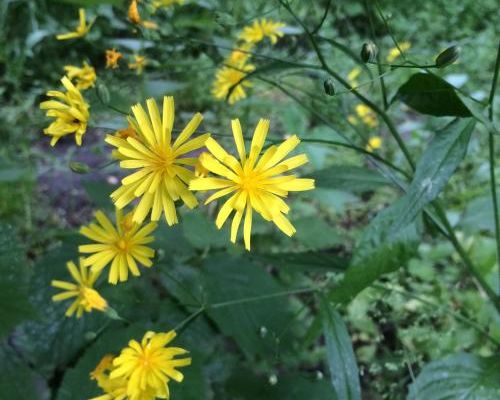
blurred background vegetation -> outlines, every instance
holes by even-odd
[[[251,255],[229,243],[227,230],[217,231],[210,216],[199,210],[181,214],[181,224],[169,229],[163,222],[156,233],[157,258],[153,269],[117,288],[103,287],[104,297],[132,324],[127,326],[98,314],[87,315],[81,320],[64,319],[64,306],[51,303],[50,280],[63,274],[65,261],[77,258],[78,226],[88,223],[96,207],[110,211],[109,193],[120,177],[117,164],[82,176],[71,171],[68,163],[78,161],[95,167],[107,162],[111,153],[102,139],[106,132],[127,127],[124,117],[107,106],[126,111],[147,97],[175,96],[178,121],[186,121],[196,110],[204,113],[203,129],[228,135],[230,118],[239,117],[244,127],[253,127],[260,117],[270,117],[273,138],[296,134],[305,139],[340,140],[344,134],[363,148],[371,136],[380,136],[383,141],[377,152],[398,165],[405,163],[382,124],[372,127],[347,122],[358,101],[350,93],[329,97],[323,93],[324,72],[282,69],[273,59],[316,62],[302,29],[276,1],[189,0],[153,14],[158,30],[139,29],[127,20],[127,2],[118,0],[2,0],[0,4],[0,263],[0,299],[13,304],[0,312],[0,397],[7,399],[84,399],[98,394],[97,386],[87,376],[101,357],[150,327],[168,330],[191,313],[193,300],[224,301],[313,284],[326,276],[333,280],[342,272],[363,227],[398,195],[394,190],[369,176],[360,184],[343,182],[336,187],[322,187],[291,199],[297,235],[291,240],[267,225],[256,223]],[[453,246],[431,231],[424,236],[407,266],[381,279],[340,310],[350,334],[360,371],[363,399],[405,399],[410,385],[425,363],[462,350],[485,357],[497,353],[500,340],[499,316],[464,273]],[[331,399],[318,306],[307,296],[295,296],[212,311],[206,318],[198,318],[183,331],[179,342],[192,352],[193,366],[187,369],[184,383],[171,388],[173,399]],[[431,63],[439,52],[453,44],[461,45],[462,55],[457,64],[438,72],[444,79],[481,101],[488,98],[499,33],[497,0],[378,1],[395,39],[412,43],[407,55],[416,63]],[[469,144],[468,154],[442,195],[449,216],[470,256],[493,287],[496,261],[493,219],[488,183],[487,138],[481,125]],[[275,86],[256,78],[247,98],[232,106],[211,96],[212,79],[243,26],[262,16],[286,23],[285,36],[274,46],[262,44],[253,63],[268,70],[263,78],[283,85],[299,102]],[[88,91],[92,118],[81,149],[67,139],[51,149],[41,131],[48,123],[38,106],[47,90],[57,87],[65,65],[79,65],[85,60],[96,68],[99,88]],[[382,20],[375,15],[370,22],[364,1],[333,2],[319,35],[338,41],[357,55],[364,40],[375,37],[383,59],[394,45]],[[419,156],[443,120],[418,114],[397,102],[389,109],[415,159]],[[346,148],[304,142],[302,148],[312,160],[302,175],[335,174],[337,166],[347,165],[368,169],[364,157]],[[123,66],[116,70],[105,70],[104,50],[115,47],[129,60],[140,52],[150,61],[141,76]],[[85,40],[57,41],[54,35],[72,29],[81,5],[95,22]],[[317,26],[329,1],[291,2],[293,8],[308,27]],[[324,46],[329,64],[344,77],[358,65],[343,50]],[[384,76],[390,100],[414,71],[399,68]],[[357,78],[378,103],[377,68],[370,66]],[[109,104],[99,100],[97,90],[109,93]]]

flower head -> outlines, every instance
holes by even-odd
[[[361,73],[361,69],[359,67],[355,67],[348,73],[347,78],[348,81],[351,86],[355,87],[359,86],[359,83],[357,79]]]
[[[244,66],[250,58],[251,55],[250,52],[255,45],[252,43],[244,43],[237,48],[232,50],[229,56],[226,58],[225,65],[239,67]]]
[[[144,399],[144,394],[152,393],[157,397],[167,399],[169,398],[169,393],[168,382],[172,379],[181,383],[184,377],[176,368],[187,366],[191,364],[191,358],[174,358],[189,353],[184,349],[176,347],[164,347],[174,339],[176,335],[175,331],[170,331],[166,333],[158,333],[147,331],[140,343],[135,340],[131,340],[126,348],[122,350],[119,356],[114,359],[113,364],[113,369],[110,374],[110,379],[123,379],[127,380],[127,393],[129,400],[135,400]]]
[[[106,68],[110,68],[115,69],[118,67],[118,62],[123,56],[123,54],[119,52],[114,49],[108,49],[105,54],[106,58]]]
[[[358,104],[355,108],[356,113],[363,123],[369,127],[374,128],[378,127],[378,120],[376,115],[372,109],[364,104]]]
[[[225,100],[229,94],[228,103],[232,104],[246,97],[245,88],[252,86],[251,82],[244,79],[248,73],[253,71],[256,68],[252,65],[248,64],[247,65],[233,66],[225,66],[219,69],[216,74],[216,78],[213,84],[212,94],[216,99]]]
[[[82,138],[86,130],[89,114],[88,110],[89,106],[78,89],[72,84],[69,78],[65,76],[60,80],[66,89],[65,93],[58,91],[48,91],[46,96],[58,98],[60,101],[54,100],[43,101],[40,105],[40,109],[47,110],[46,115],[56,119],[43,131],[47,135],[52,136],[51,143],[53,147],[61,137],[74,133],[76,142],[79,147],[82,143]]]
[[[269,38],[272,44],[274,44],[277,42],[278,38],[283,36],[283,31],[282,33],[281,28],[286,27],[284,23],[268,20],[262,17],[262,19],[254,21],[252,25],[245,27],[240,34],[239,39],[245,42],[255,44],[261,42],[265,37]]]
[[[158,8],[165,7],[165,8],[170,7],[176,4],[182,5],[184,2],[184,0],[153,0],[152,5],[155,10]]]
[[[106,400],[125,399],[127,395],[127,382],[124,378],[112,379],[109,376],[113,368],[113,361],[116,356],[109,354],[103,357],[96,367],[90,374],[91,380],[95,380],[97,384],[106,394],[92,399],[90,400]]]
[[[154,255],[154,250],[145,245],[155,240],[150,233],[156,229],[156,223],[149,223],[143,226],[132,221],[132,213],[123,216],[123,211],[116,209],[116,228],[101,210],[94,213],[97,221],[81,228],[80,233],[96,243],[79,246],[79,252],[92,255],[85,258],[82,262],[84,266],[91,267],[91,271],[98,273],[111,262],[108,278],[109,283],[115,284],[119,281],[127,281],[129,269],[133,276],[140,276],[138,262],[146,267],[152,267],[151,259]]]
[[[67,310],[65,315],[70,318],[75,312],[78,318],[82,317],[83,312],[90,312],[93,308],[102,311],[108,307],[107,303],[93,287],[95,282],[99,276],[99,272],[89,271],[83,264],[81,259],[79,269],[71,260],[67,264],[67,268],[73,278],[74,282],[55,280],[51,281],[52,286],[63,290],[64,291],[53,296],[52,300],[56,302],[72,298],[76,298]]]
[[[182,200],[187,207],[192,208],[196,207],[198,202],[187,186],[194,175],[192,171],[184,166],[194,167],[198,159],[185,155],[204,146],[209,134],[204,134],[192,139],[191,137],[203,119],[200,113],[196,114],[176,138],[172,141],[172,134],[174,119],[174,97],[164,97],[162,118],[154,99],[147,99],[148,115],[140,103],[132,107],[133,117],[129,117],[129,122],[137,134],[138,138],[129,137],[124,139],[109,134],[104,141],[116,147],[122,158],[120,164],[122,168],[139,170],[122,179],[122,186],[111,194],[116,206],[121,209],[136,198],[141,198],[133,215],[133,221],[140,223],[144,220],[151,209],[151,221],[158,221],[163,212],[168,224],[172,225],[178,222],[174,201]]]
[[[85,9],[81,8],[79,10],[79,25],[77,26],[75,31],[57,35],[56,38],[59,40],[65,40],[83,37],[88,33],[93,23],[92,21],[88,26],[86,20],[86,16]]]
[[[131,22],[137,25],[139,25],[143,26],[148,29],[157,29],[157,24],[152,21],[146,21],[141,18],[138,8],[138,0],[132,0],[129,6],[128,13],[128,17]]]
[[[366,148],[367,151],[373,151],[379,149],[382,145],[382,138],[379,136],[372,136],[368,141]]]
[[[398,47],[394,47],[390,49],[386,59],[390,63],[394,61],[401,56],[401,53],[406,51],[411,47],[411,43],[409,42],[402,42],[398,44],[399,48]]]
[[[84,90],[95,85],[96,77],[95,69],[86,62],[85,61],[81,68],[76,66],[69,65],[64,67],[67,76],[71,81],[75,80],[77,89]]]
[[[219,177],[198,178],[191,181],[190,189],[203,191],[218,190],[205,201],[206,205],[214,200],[231,194],[221,207],[216,219],[216,225],[220,229],[234,210],[234,215],[231,227],[231,242],[236,242],[238,229],[244,214],[244,240],[246,249],[250,251],[250,241],[252,221],[252,211],[254,210],[266,220],[271,221],[281,230],[290,237],[295,233],[295,229],[285,215],[289,212],[289,208],[282,198],[287,196],[289,191],[302,191],[314,189],[314,179],[299,179],[294,175],[281,175],[286,172],[296,168],[308,162],[306,155],[302,154],[284,159],[300,142],[297,136],[292,136],[278,146],[271,146],[259,157],[269,129],[269,120],[261,119],[255,130],[248,155],[246,151],[240,121],[237,119],[232,121],[232,128],[234,139],[239,157],[239,161],[233,156],[228,153],[212,138],[207,140],[206,145],[211,154],[205,153],[199,157],[203,167]]]
[[[129,69],[136,70],[137,75],[143,74],[142,73],[147,63],[147,60],[145,56],[138,55],[134,55],[134,62],[128,64]]]

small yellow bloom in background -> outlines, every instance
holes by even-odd
[[[152,5],[155,10],[158,8],[163,8],[161,7],[167,8],[172,6],[176,4],[182,5],[184,2],[184,0],[153,0]]]
[[[132,212],[124,216],[121,210],[116,209],[116,228],[102,211],[98,211],[94,214],[97,221],[81,228],[80,233],[96,243],[79,246],[79,253],[92,254],[83,260],[83,265],[91,268],[91,272],[98,273],[111,262],[108,280],[111,284],[127,281],[129,269],[133,276],[140,276],[138,263],[146,267],[152,267],[151,259],[154,255],[154,250],[145,245],[154,241],[154,237],[149,235],[158,227],[155,223],[149,223],[143,226],[132,221]]]
[[[239,67],[245,65],[251,56],[250,52],[255,45],[252,43],[244,43],[237,48],[233,50],[227,58],[224,64],[226,65]]]
[[[56,98],[60,101],[54,100],[48,100],[40,103],[40,109],[47,110],[46,116],[56,119],[44,130],[44,134],[52,136],[50,144],[54,146],[61,137],[74,133],[76,144],[81,147],[82,142],[82,138],[86,130],[89,117],[88,104],[84,99],[81,93],[71,82],[69,78],[64,76],[61,81],[67,92],[55,91],[48,91],[47,96]]]
[[[232,91],[228,99],[229,104],[233,104],[236,102],[241,100],[246,97],[245,88],[251,87],[252,83],[248,80],[242,81],[248,73],[253,71],[256,68],[252,65],[248,64],[249,65],[242,65],[238,67],[234,66],[224,66],[217,71],[215,80],[213,84],[212,93],[214,97],[219,100],[225,100],[232,88]]]
[[[138,75],[142,74],[143,70],[147,64],[147,60],[145,56],[138,55],[134,55],[134,62],[128,64],[129,69],[136,70],[137,75]]]
[[[111,379],[109,375],[113,369],[113,361],[116,356],[109,354],[104,356],[94,370],[90,374],[91,380],[95,380],[97,384],[106,394],[101,396],[96,397],[90,400],[106,400],[125,399],[127,395],[127,382],[124,378]],[[150,398],[154,400],[154,397]]]
[[[62,292],[53,296],[52,299],[55,302],[75,298],[73,302],[67,310],[65,315],[70,318],[75,312],[78,319],[82,316],[84,311],[89,312],[95,309],[103,312],[108,306],[106,300],[92,287],[99,276],[99,272],[89,271],[83,264],[82,260],[80,260],[79,270],[71,260],[67,264],[67,268],[75,283],[57,280],[52,280],[51,285],[56,288],[62,289]]]
[[[369,127],[374,128],[378,127],[378,121],[377,117],[375,113],[372,109],[367,106],[363,104],[358,104],[355,108],[356,113],[363,123]]]
[[[411,43],[409,42],[400,42],[402,43],[398,43],[399,47],[400,48],[394,47],[390,49],[388,54],[386,60],[390,63],[394,61],[401,56],[401,52],[405,52],[406,51],[411,47]]]
[[[301,142],[297,136],[291,136],[278,146],[274,145],[269,147],[259,159],[269,128],[269,120],[261,119],[256,127],[250,147],[250,151],[247,155],[241,127],[239,120],[235,118],[232,122],[232,129],[239,160],[225,151],[212,137],[207,140],[206,145],[211,154],[205,153],[200,156],[200,161],[203,166],[218,177],[197,178],[191,181],[190,189],[199,191],[218,190],[206,200],[205,205],[223,196],[232,195],[229,199],[224,202],[216,218],[216,226],[220,229],[234,210],[234,216],[232,222],[230,239],[235,244],[241,220],[244,214],[244,240],[246,249],[250,251],[250,242],[252,222],[252,210],[254,210],[266,220],[271,221],[288,236],[292,236],[295,232],[295,228],[285,216],[290,210],[282,198],[287,196],[289,191],[302,191],[314,189],[314,179],[300,179],[293,175],[281,175],[286,172],[296,168],[308,162],[306,155],[302,154],[284,159]]]
[[[106,68],[110,68],[115,69],[118,67],[118,62],[123,56],[123,54],[119,52],[114,49],[108,49],[105,54],[106,60]]]
[[[361,68],[357,67],[355,67],[348,73],[347,78],[348,81],[351,86],[355,87],[359,86],[359,83],[357,79],[361,73]]]
[[[148,330],[140,343],[135,340],[131,340],[126,348],[121,351],[120,355],[113,360],[113,369],[110,374],[110,379],[127,379],[127,395],[129,400],[136,400],[143,399],[152,394],[159,398],[166,399],[170,397],[168,384],[171,379],[181,383],[184,377],[177,368],[191,365],[191,358],[174,358],[188,354],[187,350],[177,347],[166,347],[176,336],[175,330],[164,333],[156,333]]]
[[[204,134],[192,139],[191,137],[203,119],[200,113],[196,114],[176,138],[172,141],[172,134],[175,110],[173,97],[165,96],[163,100],[163,112],[161,116],[154,98],[147,100],[148,115],[140,103],[132,106],[133,118],[129,117],[129,122],[138,135],[138,138],[129,137],[124,139],[108,134],[105,141],[116,148],[122,157],[120,168],[139,170],[122,179],[122,186],[110,195],[117,208],[122,208],[137,198],[141,198],[134,212],[133,220],[140,223],[144,220],[151,210],[151,221],[158,221],[163,212],[168,225],[172,225],[178,222],[175,205],[175,201],[180,200],[189,208],[195,208],[198,203],[195,197],[188,189],[188,185],[195,174],[184,166],[194,166],[197,162],[197,158],[184,156],[204,146],[210,134]]]
[[[84,37],[88,33],[94,23],[92,22],[87,26],[86,20],[86,16],[85,9],[81,8],[79,10],[79,24],[74,32],[70,32],[58,35],[55,37],[59,40],[65,40]]]
[[[382,144],[382,138],[379,136],[374,136],[370,138],[366,146],[366,150],[369,151],[373,151],[378,149],[381,148]]]
[[[76,82],[76,88],[82,90],[89,88],[94,86],[96,80],[96,76],[95,69],[86,62],[84,62],[82,67],[73,66],[71,65],[63,67],[69,79]]]
[[[353,125],[357,125],[359,121],[358,120],[356,117],[357,116],[352,115],[348,115],[347,119],[349,123]]]
[[[243,28],[243,31],[239,34],[239,39],[245,42],[255,44],[261,42],[264,38],[268,37],[273,45],[275,44],[279,38],[283,36],[283,32],[280,30],[286,25],[280,22],[269,20],[262,18],[262,19],[254,21],[252,25]]]
[[[131,22],[137,25],[139,25],[143,26],[148,29],[157,29],[157,25],[155,22],[142,20],[138,8],[138,0],[132,0],[129,6],[128,13],[128,17]]]

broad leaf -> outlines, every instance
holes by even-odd
[[[472,114],[457,94],[454,87],[436,75],[425,73],[416,73],[410,77],[408,81],[401,86],[393,100],[399,100],[403,102],[411,108],[421,113],[436,116],[472,117]]]
[[[327,361],[330,373],[330,377],[337,399],[354,400],[361,400],[361,391],[360,386],[359,373],[350,337],[346,326],[341,317],[328,302],[325,298],[321,298],[321,312],[323,320],[323,331],[326,343],[327,357]]]
[[[456,119],[445,127],[443,130],[437,133],[418,162],[414,177],[405,195],[401,200],[403,212],[398,217],[391,227],[393,233],[397,232],[411,223],[424,208],[439,195],[465,156],[472,131],[475,125],[475,119]]]
[[[314,179],[316,187],[320,187],[355,192],[363,192],[376,190],[380,188],[380,186],[387,185],[389,182],[381,175],[377,171],[368,169],[363,167],[353,166],[342,166],[333,166],[313,173],[310,177]]]
[[[255,253],[250,255],[252,259],[263,261],[272,265],[280,266],[285,265],[288,267],[303,269],[309,272],[314,271],[323,271],[330,270],[345,271],[349,261],[347,258],[340,257],[335,251],[310,251],[306,252],[299,252],[295,253],[291,252],[287,253],[282,252],[278,253],[263,254]]]
[[[446,400],[450,399],[471,400],[494,400],[500,398],[500,379],[499,375],[500,367],[500,356],[496,356],[484,358],[469,354],[464,353],[460,353],[445,358],[441,360],[431,362],[425,366],[414,382],[410,386],[409,391],[408,400]]]
[[[289,305],[286,296],[273,297],[256,301],[245,302],[224,307],[210,307],[216,303],[231,302],[249,298],[253,299],[263,296],[272,295],[286,291],[268,272],[244,259],[232,258],[225,256],[211,258],[201,267],[207,295],[207,302],[209,306],[207,312],[224,334],[233,338],[247,357],[252,359],[258,356],[271,359],[279,347],[276,339],[281,333],[292,317],[289,311]],[[280,339],[280,350],[288,349],[289,330]],[[262,335],[262,329],[265,329],[266,334]]]

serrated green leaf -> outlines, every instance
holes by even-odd
[[[394,233],[409,225],[426,206],[439,195],[454,172],[465,156],[470,138],[476,122],[474,119],[456,119],[445,127],[442,131],[438,132],[427,148],[417,164],[414,177],[405,195],[401,199],[403,211],[394,222],[391,229]]]
[[[219,308],[208,308],[207,313],[215,322],[223,334],[233,338],[247,357],[254,360],[257,356],[269,358],[276,352],[278,344],[275,339],[280,335],[292,316],[286,296],[281,296],[257,301],[247,302]],[[225,302],[231,302],[243,299],[272,295],[286,290],[270,275],[257,265],[255,265],[244,259],[231,258],[226,256],[211,257],[201,267],[203,279],[209,305]],[[290,341],[289,331],[280,338],[280,348],[285,349],[289,348],[286,343]],[[264,337],[260,334],[262,326],[266,329],[267,333]]]
[[[410,386],[408,400],[446,400],[450,399],[471,400],[494,400],[500,398],[500,355],[484,358],[465,353],[459,353],[430,363],[426,365],[416,379]]]
[[[438,116],[472,117],[472,115],[470,111],[458,96],[453,86],[448,83],[436,75],[425,73],[416,73],[409,78],[409,80],[400,87],[393,101],[397,100],[401,101],[411,108],[423,114]]]
[[[315,179],[315,184],[318,188],[322,187],[332,189],[349,191],[357,193],[376,190],[385,185],[390,183],[381,175],[377,171],[368,169],[363,167],[339,165],[340,166],[334,166],[312,173],[310,177]]]
[[[326,344],[327,356],[327,362],[330,372],[330,379],[337,399],[354,400],[361,400],[361,393],[359,376],[359,372],[351,342],[347,328],[341,317],[333,308],[323,296],[321,299],[321,311],[323,323],[323,332]]]

